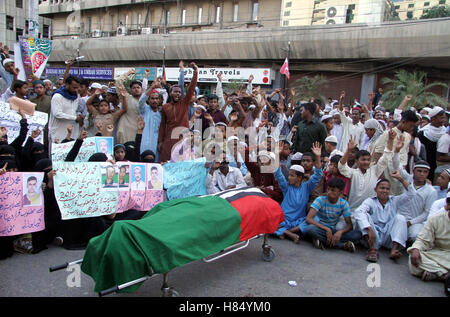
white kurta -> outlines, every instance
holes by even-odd
[[[383,206],[376,196],[371,198],[367,198],[360,207],[357,208],[354,214],[355,219],[359,229],[365,236],[368,232],[368,228],[371,227],[376,237],[376,247],[377,249],[383,246],[388,248],[392,248],[392,242],[397,242],[406,248],[407,232],[407,226],[405,217],[397,213],[400,196],[390,196],[388,201],[383,208]],[[410,184],[407,191],[402,195],[406,198],[416,195],[414,187]]]
[[[207,190],[207,194],[214,194],[221,191],[225,190],[229,186],[235,185],[237,189],[238,188],[245,187],[247,186],[243,176],[240,170],[236,168],[229,166],[229,171],[226,176],[218,169],[214,171],[212,176],[209,172],[207,175],[206,184]]]
[[[377,180],[387,167],[388,162],[392,159],[393,152],[386,149],[377,164],[371,165],[368,170],[364,173],[358,168],[356,169],[351,168],[346,164],[344,165],[339,162],[338,167],[341,174],[346,177],[351,179],[351,185],[348,200],[351,211],[354,212],[364,201],[368,197],[376,196],[374,189],[376,186]]]
[[[75,121],[77,117],[76,111],[77,111],[79,104],[79,98],[73,101],[65,98],[60,94],[55,94],[51,100],[51,109],[49,119],[49,137],[52,144],[57,138],[61,141],[66,138],[67,132],[67,128],[69,125],[73,125],[73,129],[72,134],[73,138],[77,138],[79,134],[80,129],[79,124]]]
[[[342,138],[340,142],[339,150],[345,153],[347,149],[349,140],[351,135],[353,137],[357,140],[355,142],[358,147],[362,146],[364,139],[365,131],[364,126],[360,121],[355,125],[350,117],[345,116],[345,111],[339,112],[343,128]]]
[[[410,272],[414,275],[420,276],[425,271],[435,273],[440,276],[449,272],[450,270],[450,220],[448,212],[446,213],[439,213],[429,218],[413,245],[407,250],[410,255],[413,249],[418,249],[420,253],[422,263],[420,264],[418,268],[411,264],[411,260],[409,263]]]

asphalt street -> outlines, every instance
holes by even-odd
[[[360,246],[354,254],[335,249],[318,250],[312,247],[311,243],[303,241],[296,245],[292,241],[269,238],[269,242],[276,254],[272,262],[262,261],[262,237],[250,241],[248,247],[210,263],[199,260],[173,270],[168,275],[169,286],[173,287],[181,296],[192,297],[352,297],[389,297],[393,296],[404,297],[444,297],[443,284],[438,282],[424,282],[409,273],[406,254],[396,263],[389,259],[387,250],[381,250],[378,268],[368,267],[370,263],[365,260],[365,250]],[[75,275],[79,268],[74,267],[50,273],[49,267],[83,258],[84,251],[71,251],[55,246],[34,255],[15,253],[13,257],[0,262],[1,281],[0,286],[0,297],[95,297],[99,295],[94,292],[94,281],[84,273],[79,274],[79,280]],[[146,281],[135,293],[112,294],[108,296],[130,297],[161,297],[162,275],[157,275]],[[374,277],[379,271],[378,280]]]

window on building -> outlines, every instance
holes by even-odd
[[[290,11],[288,10],[284,12],[284,16],[290,16]]]
[[[424,2],[424,7],[426,7],[430,5],[430,2]]]
[[[170,23],[170,10],[167,10],[166,13],[165,20],[165,24],[167,27]]]
[[[186,9],[183,9],[182,11],[181,24],[184,25],[186,24]]]
[[[238,16],[239,6],[236,2],[233,6],[233,22],[237,22],[238,20]]]
[[[202,23],[202,8],[200,8],[202,7],[198,8],[198,20],[197,18],[198,24],[200,24]]]
[[[413,17],[413,12],[412,11],[408,11],[407,13],[407,17],[408,19],[412,19]]]
[[[395,10],[399,10],[400,9],[400,5],[396,5],[395,8]]]
[[[258,1],[254,1],[252,5],[252,21],[257,21],[258,19],[258,11],[259,5]]]
[[[6,19],[6,29],[9,30],[14,30],[14,18],[12,16],[8,16],[7,14]]]
[[[439,3],[440,4],[446,4],[446,0],[440,0]]]
[[[19,41],[19,37],[22,36],[23,36],[23,29],[17,28],[16,31],[16,39],[17,43]]]
[[[289,20],[284,20],[283,22],[283,26],[288,26],[289,24]]]
[[[219,5],[220,6],[216,6],[216,10],[215,23],[220,23],[221,18],[220,14],[221,16],[221,6]]]
[[[292,1],[289,1],[288,3],[287,1],[285,7],[288,8],[292,6]]]
[[[50,34],[49,29],[49,25],[45,25],[44,23],[43,28],[43,36],[44,38],[48,38],[50,37],[49,34]]]
[[[19,8],[23,8],[23,0],[18,0],[14,1],[16,2],[16,7]]]
[[[29,20],[25,20],[25,33],[28,33],[29,31]]]
[[[408,4],[408,8],[414,8],[414,4],[412,3],[413,4]]]

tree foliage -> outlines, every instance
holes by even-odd
[[[405,96],[409,94],[412,98],[408,105],[416,108],[420,108],[424,107],[428,104],[433,105],[438,105],[446,109],[447,103],[446,99],[439,96],[434,93],[430,92],[430,89],[434,87],[447,87],[446,84],[437,82],[431,83],[427,83],[426,72],[408,72],[405,70],[400,70],[395,73],[395,79],[387,78],[382,79],[382,83],[388,86],[385,91],[381,100],[384,108],[387,109],[392,110],[400,106]]]
[[[314,98],[315,99],[320,99],[324,103],[327,101],[326,97],[321,94],[322,89],[327,86],[328,80],[327,81],[323,75],[317,75],[313,77],[306,76],[299,79],[295,83],[296,96],[296,101],[310,100]]]
[[[446,5],[447,6],[437,5],[427,10],[424,10],[424,12],[420,19],[428,19],[437,18],[450,17],[450,6]]]

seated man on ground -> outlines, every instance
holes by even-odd
[[[376,196],[368,198],[355,210],[354,216],[358,227],[361,231],[363,236],[363,240],[369,248],[366,259],[370,262],[377,262],[378,258],[378,249],[381,247],[391,248],[390,258],[395,260],[401,257],[401,247],[406,247],[407,233],[406,217],[397,213],[398,205],[401,199],[414,196],[416,193],[414,186],[403,178],[398,170],[390,175],[391,177],[400,181],[407,190],[404,194],[397,196],[390,195],[390,182],[386,179],[382,179],[378,181],[375,187]]]
[[[209,172],[207,176],[206,182],[207,194],[214,194],[229,189],[247,187],[244,178],[239,168],[229,166],[229,162],[226,160],[225,155],[220,159],[216,159],[213,163]]]
[[[309,224],[306,230],[306,235],[312,238],[314,247],[324,249],[324,244],[329,247],[337,247],[350,252],[355,252],[355,245],[361,238],[361,234],[358,230],[353,230],[350,208],[346,200],[341,198],[342,193],[346,185],[342,179],[334,178],[328,183],[328,190],[326,196],[321,196],[315,199],[311,206],[310,210],[305,221]],[[342,230],[336,230],[336,224],[338,223],[340,216],[344,217],[347,226]]]
[[[417,237],[415,243],[406,251],[410,254],[409,261],[409,269],[412,274],[420,277],[425,281],[429,281],[433,280],[444,281],[448,278],[450,270],[450,195],[447,195],[446,202],[446,206],[447,212],[437,214],[432,216],[426,221],[425,225]]]

